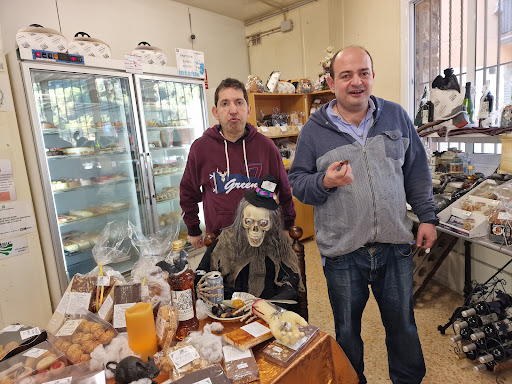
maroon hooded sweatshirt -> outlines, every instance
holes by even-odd
[[[278,180],[277,194],[279,201],[283,223],[286,229],[293,225],[295,217],[294,205],[287,175],[279,151],[272,140],[257,132],[256,128],[250,124],[246,124],[246,134],[235,143],[225,140],[219,130],[220,126],[216,125],[206,130],[201,137],[194,141],[189,152],[187,164],[180,185],[180,204],[184,214],[184,220],[190,236],[197,236],[201,234],[198,203],[202,201],[206,225],[206,232],[212,232],[218,236],[221,230],[233,224],[236,210],[247,189],[255,189],[268,172]]]

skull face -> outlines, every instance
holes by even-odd
[[[243,220],[242,224],[246,231],[248,238],[249,244],[253,247],[259,247],[262,243],[264,239],[266,232],[271,229],[270,215],[268,209],[256,207],[252,205],[248,205],[243,212]]]

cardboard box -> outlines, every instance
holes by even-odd
[[[461,198],[457,200],[438,214],[440,222],[439,226],[470,238],[476,237],[487,236],[489,229],[488,217],[484,213],[490,208],[495,208],[499,206],[500,201],[481,197],[479,196],[489,191],[489,186],[496,186],[495,180],[486,180],[477,187],[469,192]],[[478,205],[477,203],[481,204],[485,204],[485,209],[473,210],[466,207]],[[471,229],[464,225],[466,219],[470,219],[474,220],[473,225]]]

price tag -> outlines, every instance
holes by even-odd
[[[242,363],[237,365],[237,369],[243,369],[248,367],[248,364],[246,363]]]
[[[281,126],[281,131],[283,132],[287,132],[288,128],[287,130],[287,126]]]
[[[275,346],[271,349],[277,353],[281,353],[283,350],[283,349],[277,346]]]
[[[22,328],[24,326],[21,324],[15,324],[8,326],[2,329],[2,331],[0,333],[7,332],[15,332]]]
[[[178,370],[185,365],[200,357],[196,349],[192,346],[188,346],[183,348],[179,349],[168,354],[169,357],[172,361],[175,366]]]
[[[251,354],[250,350],[243,351],[238,348],[234,346],[224,346],[223,349],[224,358],[225,362],[229,362],[242,359],[245,358],[250,358]]]
[[[97,286],[101,286],[108,287],[110,284],[110,277],[108,276],[98,276],[97,282]]]
[[[118,304],[114,305],[113,324],[115,329],[116,328],[125,328],[126,326],[126,320],[125,313],[126,309],[130,308],[136,304],[137,303],[129,303],[125,304]]]
[[[41,332],[38,327],[35,327],[28,330],[20,331],[20,336],[22,340],[25,340],[34,336],[41,334]]]
[[[42,384],[67,384],[71,383],[72,379],[72,377],[66,377],[68,378],[64,378],[51,381],[45,382]]]
[[[79,319],[75,320],[69,320],[64,323],[64,324],[57,333],[56,335],[57,337],[64,336],[69,336],[73,334],[82,321],[82,319]]]
[[[261,336],[271,331],[268,327],[267,327],[258,322],[254,322],[241,327],[241,329],[245,331],[251,335],[256,338]]]
[[[465,216],[469,217],[473,214],[471,213],[473,212],[469,211],[462,210],[462,214]]]
[[[261,126],[263,127],[260,127],[262,132],[266,132],[265,133],[269,132],[268,128],[265,126]]]
[[[39,357],[43,354],[47,352],[47,350],[39,348],[32,348],[23,354],[23,356],[34,358],[38,358]]]

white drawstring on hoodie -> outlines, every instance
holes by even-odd
[[[225,154],[227,165],[227,175],[229,179],[230,171],[229,159],[228,150],[228,144],[221,130],[219,132],[224,139],[225,149]],[[244,162],[247,178],[248,176],[248,180],[250,183],[250,178],[248,168],[248,166],[246,153],[245,138],[242,143],[243,144]]]

